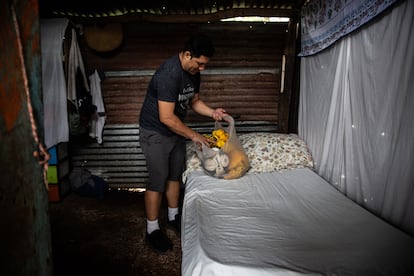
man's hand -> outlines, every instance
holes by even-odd
[[[213,111],[211,116],[214,120],[219,121],[223,119],[223,117],[228,115],[224,109],[222,108],[218,108]]]
[[[195,133],[190,136],[190,139],[195,143],[201,148],[201,145],[204,144],[207,146],[209,146],[212,141],[210,140],[206,137],[200,134],[195,132]]]

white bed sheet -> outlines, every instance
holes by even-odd
[[[414,255],[414,238],[386,223],[347,198],[309,168],[279,172],[248,174],[237,180],[223,180],[208,176],[201,171],[192,172],[187,178],[183,209],[182,234],[182,275],[235,275],[239,276],[316,274],[327,275],[408,275],[414,271],[414,267],[411,263]]]

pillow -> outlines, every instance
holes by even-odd
[[[259,132],[259,133],[240,134],[239,138],[244,148],[249,159],[251,168],[250,168],[249,172],[269,172],[308,167],[313,168],[313,159],[304,141],[299,138],[296,134],[289,134],[269,133]]]
[[[248,157],[250,164],[250,168],[248,173],[271,172],[307,167],[313,168],[313,159],[304,141],[299,138],[296,134],[286,134],[259,132],[257,133],[240,134],[238,137]],[[201,162],[196,153],[195,147],[194,143],[190,142],[187,145],[187,167],[183,174],[183,182],[185,183],[186,177],[193,171],[198,170],[202,170]]]

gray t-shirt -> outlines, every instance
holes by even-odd
[[[146,129],[153,130],[167,136],[177,135],[170,130],[159,120],[158,101],[175,102],[175,109],[173,113],[183,121],[187,113],[187,109],[191,102],[195,93],[199,93],[200,83],[200,74],[192,75],[186,72],[182,69],[178,54],[165,61],[157,70],[152,78],[148,87],[146,96],[141,111],[139,125]]]

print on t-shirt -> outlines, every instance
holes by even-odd
[[[189,84],[187,84],[186,87],[184,87],[178,97],[178,102],[181,108],[181,109],[186,110],[189,105],[191,100],[194,96],[194,90],[195,90],[193,86]]]

